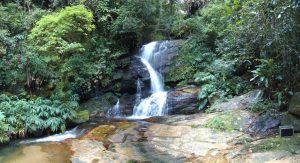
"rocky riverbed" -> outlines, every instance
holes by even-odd
[[[72,162],[80,163],[83,162],[104,162],[164,162],[216,162],[220,163],[235,162],[263,163],[264,162],[300,162],[300,135],[298,134],[290,138],[282,138],[274,133],[260,137],[253,137],[248,129],[255,121],[257,115],[243,110],[238,111],[233,111],[229,118],[232,118],[232,123],[239,122],[235,125],[240,128],[234,128],[219,130],[207,124],[212,121],[217,117],[224,116],[222,112],[206,114],[206,113],[190,115],[159,117],[154,117],[141,121],[126,121],[122,120],[108,124],[100,125],[79,139],[71,139],[66,141],[73,153],[71,157]]]
[[[82,163],[127,163],[142,162],[165,163],[182,163],[186,162],[205,163],[278,163],[286,162],[289,163],[296,163],[300,162],[300,133],[296,134],[292,137],[283,138],[278,135],[278,128],[283,118],[287,118],[285,114],[268,112],[254,112],[248,109],[253,104],[259,100],[258,91],[253,91],[241,96],[235,97],[223,103],[219,103],[211,108],[216,108],[214,113],[203,112],[190,115],[174,115],[159,117],[152,117],[144,120],[116,119],[101,119],[101,122],[94,123],[87,132],[78,138],[65,140],[62,142],[33,143],[22,145],[14,149],[6,149],[4,155],[0,155],[0,160],[5,163],[35,162],[50,162],[63,163],[67,162]]]

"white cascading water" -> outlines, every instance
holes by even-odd
[[[138,77],[137,84],[137,88],[135,89],[137,89],[135,101],[135,108],[137,105],[138,104],[141,102],[142,98],[142,93],[141,82],[139,78]]]
[[[148,44],[143,46],[141,56],[140,55],[142,63],[146,66],[146,67],[150,75],[151,85],[151,96],[148,97],[144,99],[140,100],[140,102],[135,105],[133,112],[133,116],[130,117],[133,118],[145,118],[153,116],[161,116],[166,114],[167,112],[166,101],[167,97],[167,93],[164,89],[164,85],[163,80],[161,74],[154,69],[153,66],[159,59],[160,51],[161,47],[157,48],[158,44],[157,42],[152,42]],[[139,84],[139,81],[136,83]],[[158,51],[155,50],[158,49]],[[136,86],[139,87],[141,86]],[[141,90],[136,90],[139,91]],[[138,91],[137,94],[139,93]]]
[[[159,92],[163,92],[163,82],[160,76],[160,74],[158,74],[146,59],[142,58],[141,59],[142,63],[146,66],[148,71],[150,75],[151,81],[151,92],[154,93]]]
[[[112,108],[111,108],[107,111],[106,116],[109,117],[120,117],[121,115],[120,107],[120,103],[119,98],[117,102]]]
[[[78,129],[76,126],[74,129],[66,131],[62,133],[56,134],[42,138],[40,138],[32,140],[25,140],[20,142],[20,144],[39,143],[42,142],[58,142],[68,139],[73,138],[77,138],[83,134],[86,130],[84,129]]]

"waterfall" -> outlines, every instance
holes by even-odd
[[[139,100],[136,104],[133,110],[133,114],[132,118],[144,118],[152,116],[161,116],[167,114],[167,109],[166,105],[167,93],[164,89],[164,85],[162,76],[154,67],[160,60],[161,59],[160,55],[161,50],[165,50],[165,45],[164,43],[158,44],[158,42],[152,42],[148,44],[143,46],[140,57],[142,63],[144,64],[148,71],[150,75],[151,85],[151,92],[152,94],[148,97],[144,99]],[[140,81],[137,81],[137,88],[141,89],[140,88]],[[137,90],[137,97],[140,92],[142,90]]]
[[[120,105],[119,98],[117,102],[112,108],[111,108],[107,111],[106,116],[109,117],[120,117],[121,116]]]
[[[162,80],[161,80],[159,75],[150,64],[148,61],[143,58],[141,58],[142,63],[146,66],[148,71],[150,75],[151,81],[151,91],[152,93],[161,92],[163,91],[163,84]]]
[[[136,87],[137,91],[135,101],[135,105],[139,104],[141,101],[142,97],[142,93],[141,82],[139,78],[137,81],[137,89]]]

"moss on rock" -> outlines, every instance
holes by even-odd
[[[234,122],[236,118],[234,113],[232,112],[226,112],[224,113],[223,113],[219,116],[217,116],[209,120],[208,120],[206,124],[204,124],[204,127],[210,128],[219,131],[230,131],[239,129],[232,123]]]
[[[89,111],[87,110],[80,110],[82,111],[78,111],[77,114],[76,119],[75,117],[72,121],[75,123],[80,124],[78,123],[83,123],[89,121],[90,115]]]
[[[221,131],[225,131],[230,132],[235,130],[236,131],[240,131],[244,129],[245,129],[249,120],[249,114],[246,113],[242,111],[236,110],[232,110],[234,111],[228,111],[220,113],[219,115],[212,118],[207,121],[204,125],[204,127],[214,129],[212,130]]]
[[[275,151],[279,150],[288,151],[292,153],[299,153],[300,151],[299,147],[300,145],[300,134],[297,134],[292,137],[275,137],[264,139],[263,139],[257,143],[254,143],[250,145],[250,150],[251,148],[252,152],[262,152],[271,151]]]
[[[109,141],[107,139],[108,136],[113,134],[118,130],[124,130],[128,128],[132,125],[132,123],[125,121],[122,121],[118,122],[114,122],[102,125],[99,126],[95,128],[85,135],[82,139],[87,139],[99,141],[105,142]]]
[[[296,132],[300,132],[300,118],[291,114],[287,114],[283,116],[281,123],[281,125],[292,125],[294,127],[294,131]]]

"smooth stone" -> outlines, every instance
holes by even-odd
[[[200,90],[200,88],[193,85],[190,85],[183,87],[172,90],[168,92],[167,101],[167,103],[168,107],[172,108],[171,111],[172,114],[190,114],[194,113],[199,112],[199,109],[197,108],[198,104],[198,94]]]
[[[249,92],[246,94],[239,96],[233,98],[228,100],[228,102],[219,103],[214,105],[210,108],[209,109],[213,111],[217,111],[221,112],[223,111],[234,110],[238,109],[241,110],[249,108],[252,105],[256,103],[260,100],[260,96],[261,92],[260,90],[255,90],[250,92]]]

